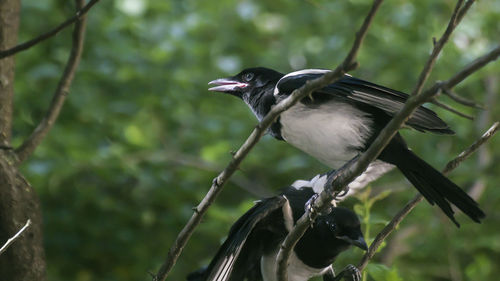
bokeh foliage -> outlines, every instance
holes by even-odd
[[[238,148],[256,123],[248,109],[234,98],[208,92],[206,82],[233,73],[244,67],[263,65],[286,72],[302,68],[334,68],[349,49],[354,35],[372,2],[367,0],[337,1],[318,0],[234,1],[195,1],[103,0],[90,11],[83,58],[66,104],[56,125],[34,155],[21,169],[39,193],[44,211],[44,226],[49,280],[148,280],[148,270],[157,271],[175,237],[209,187],[212,179],[231,157],[230,152]],[[479,201],[489,216],[482,225],[472,224],[461,214],[462,227],[458,230],[435,209],[424,202],[409,216],[369,268],[368,280],[494,280],[499,276],[500,244],[498,237],[500,191],[496,186],[500,169],[500,137],[495,137],[479,159],[476,155],[451,174],[451,178],[465,188],[481,183],[486,186]],[[169,280],[183,280],[187,273],[208,262],[232,223],[260,196],[272,194],[298,178],[307,179],[327,168],[288,145],[265,137],[257,146],[210,210],[184,251]],[[360,68],[351,74],[406,92],[411,90],[432,46],[432,37],[438,37],[444,29],[455,1],[424,0],[416,2],[393,0],[382,4],[359,55]],[[14,144],[20,144],[43,116],[69,52],[71,30],[65,32],[17,56]],[[476,73],[456,89],[458,94],[487,104],[489,110],[479,111],[457,105],[444,96],[442,100],[480,118],[469,121],[432,106],[458,133],[452,137],[403,131],[413,150],[439,168],[471,143],[491,122],[500,118],[498,91],[488,94],[488,85],[499,83],[499,62]],[[500,1],[477,1],[446,47],[429,81],[447,78],[473,59],[497,44],[500,31]],[[345,206],[354,206],[361,213],[366,213],[366,200],[386,189],[393,191],[369,207],[370,238],[416,193],[397,171],[372,184],[371,192],[347,201]],[[24,0],[22,9],[20,42],[59,24],[74,11],[73,1],[51,0]],[[362,254],[358,249],[339,258],[337,269],[349,262],[356,263]]]

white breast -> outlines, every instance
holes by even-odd
[[[280,121],[282,126],[281,133],[284,139],[289,143],[309,154],[333,169],[337,169],[358,154],[354,147],[363,147],[367,139],[372,133],[370,127],[373,122],[366,113],[348,104],[334,101],[330,101],[312,109],[301,103],[299,103],[281,114]]]
[[[313,268],[304,264],[302,261],[301,262],[293,251],[289,259],[288,276],[288,281],[306,281],[315,276],[323,275],[330,266],[323,268]],[[277,267],[276,260],[279,248],[277,248],[273,253],[268,256],[263,256],[261,259],[261,270],[263,277],[263,281],[276,281],[276,273]]]

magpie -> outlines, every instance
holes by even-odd
[[[367,149],[390,119],[401,109],[408,98],[408,94],[356,78],[346,74],[338,81],[315,91],[284,112],[280,116],[270,127],[268,131],[276,139],[285,141],[314,157],[331,168],[338,169],[347,162]],[[431,205],[437,204],[448,217],[459,227],[450,203],[456,206],[474,221],[478,223],[486,216],[476,202],[460,188],[410,150],[401,135],[397,133],[375,161],[371,163],[367,170],[348,187],[361,188],[396,166]],[[257,67],[245,69],[235,76],[210,81],[208,85],[216,85],[208,90],[226,93],[242,99],[250,108],[260,121],[274,106],[308,81],[317,78],[330,71],[321,69],[307,69],[284,74],[268,68]],[[440,134],[454,134],[447,124],[428,108],[420,106],[406,122],[406,126],[422,132],[430,132]]]
[[[254,281],[258,280],[269,281],[276,281],[277,257],[281,244],[298,219],[305,213],[304,206],[315,193],[312,187],[298,187],[290,186],[280,195],[257,201],[255,205],[233,224],[226,239],[208,266],[192,273],[187,277],[187,281],[234,281],[245,280]],[[288,272],[288,281],[305,281],[315,276],[323,276],[323,281],[337,281],[343,277],[349,280],[361,280],[360,271],[355,267],[350,265],[336,275],[333,270],[332,263],[339,254],[353,245],[367,251],[367,246],[362,234],[358,217],[351,210],[340,207],[335,207],[327,214],[321,214],[298,242],[289,261]]]

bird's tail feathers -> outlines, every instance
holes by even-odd
[[[397,166],[405,176],[427,200],[431,205],[437,204],[448,217],[459,227],[459,224],[454,217],[454,212],[450,204],[451,203],[457,207],[474,221],[479,223],[485,217],[485,213],[479,208],[478,203],[458,186],[411,151],[406,149],[404,160],[397,164]]]

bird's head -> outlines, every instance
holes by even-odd
[[[267,92],[272,93],[276,84],[283,75],[283,74],[268,68],[260,67],[256,67],[252,68],[248,68],[233,76],[232,77],[216,79],[207,84],[216,86],[209,88],[209,91],[212,91],[226,93],[243,99],[248,105],[252,106],[254,102]]]
[[[359,220],[355,213],[348,209],[339,207],[335,207],[330,214],[325,216],[326,224],[331,232],[336,238],[345,242],[349,245],[352,245],[360,248],[366,251],[368,247],[364,239],[361,229]]]

